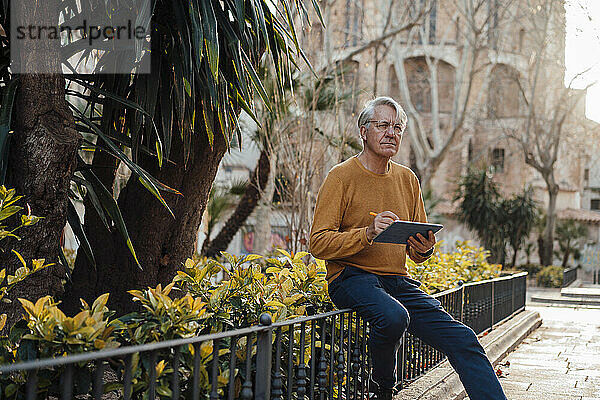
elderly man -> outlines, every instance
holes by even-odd
[[[418,264],[431,256],[436,239],[431,230],[427,236],[410,237],[407,245],[373,243],[374,237],[397,219],[421,222],[427,222],[418,178],[410,169],[390,160],[398,151],[408,118],[400,105],[389,97],[379,97],[367,103],[357,119],[363,146],[361,153],[335,166],[328,174],[318,194],[310,238],[310,250],[314,257],[327,260],[327,277],[330,297],[338,308],[351,308],[370,323],[369,349],[372,362],[372,390],[378,399],[391,399],[395,382],[396,344],[406,330],[446,354],[451,364],[458,373],[470,399],[507,399],[488,359],[474,332],[444,311],[439,301],[419,289],[420,283],[410,278],[405,264],[407,255]]]

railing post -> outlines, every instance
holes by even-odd
[[[29,400],[35,400],[37,397],[37,389],[38,379],[37,370],[29,370],[26,385],[26,399]]]
[[[397,368],[399,372],[399,377],[400,389],[403,389],[405,380],[406,372],[406,354],[405,354],[407,346],[406,345],[406,332],[404,332],[400,340],[400,347],[398,351],[399,358],[400,364]]]
[[[515,312],[515,281],[514,274],[512,278],[511,276],[511,314]]]
[[[465,298],[465,287],[461,280],[460,286],[461,284],[461,301],[460,316],[460,320],[463,324],[464,322],[464,318]]]
[[[494,289],[495,285],[494,284],[494,280],[492,280],[491,283],[491,321],[490,330],[494,329],[493,328],[494,323],[494,319],[495,297]]]
[[[272,330],[268,329],[257,333],[256,374],[255,397],[256,400],[268,400],[270,395],[271,373],[272,347]],[[260,316],[260,325],[265,326],[270,326],[272,322],[270,315],[265,313]]]

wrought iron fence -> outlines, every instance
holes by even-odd
[[[564,269],[563,272],[563,282],[562,286],[565,287],[569,286],[572,283],[577,279],[577,273],[578,267],[571,267],[573,268]]]
[[[448,313],[474,330],[477,335],[491,329],[496,325],[514,314],[523,310],[525,306],[527,271],[517,274],[485,281],[469,283],[434,295],[441,303]],[[427,345],[417,338],[408,333],[403,336],[402,349],[398,354],[398,383],[400,388],[421,376],[434,367],[438,365],[446,359],[443,353]]]
[[[0,366],[0,378],[14,382],[12,388],[2,387],[0,397],[9,397],[7,390],[16,398],[36,399],[43,398],[93,398],[154,399],[158,398],[187,399],[313,399],[365,399],[368,389],[369,362],[366,341],[369,331],[367,323],[350,310],[341,310],[272,324],[268,315],[263,315],[259,326],[182,339]],[[465,285],[435,295],[449,313],[481,333],[525,307],[526,272],[514,275]],[[422,375],[445,359],[443,354],[408,333],[401,340],[398,356],[398,381],[401,386]]]

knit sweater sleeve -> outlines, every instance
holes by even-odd
[[[351,256],[357,253],[363,249],[369,244],[366,234],[366,226],[362,227],[352,228],[346,231],[340,231],[340,226],[345,209],[346,203],[344,197],[345,190],[340,178],[330,173],[325,180],[318,194],[311,228],[309,249],[313,256],[320,259],[329,260],[339,259]]]
[[[417,180],[413,194],[414,195],[414,199],[413,222],[427,222],[427,218],[424,205],[422,194],[418,180]],[[425,253],[419,253],[414,249],[407,245],[406,247],[408,256],[416,263],[421,263],[425,261],[430,258],[433,253],[432,249]]]

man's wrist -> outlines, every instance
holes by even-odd
[[[370,234],[369,227],[368,225],[365,229],[365,234],[368,244],[370,245],[374,244],[373,243],[374,236],[373,238],[370,238]]]
[[[434,248],[432,247],[427,251],[423,253],[415,250],[417,254],[423,257],[428,257],[432,255]]]

